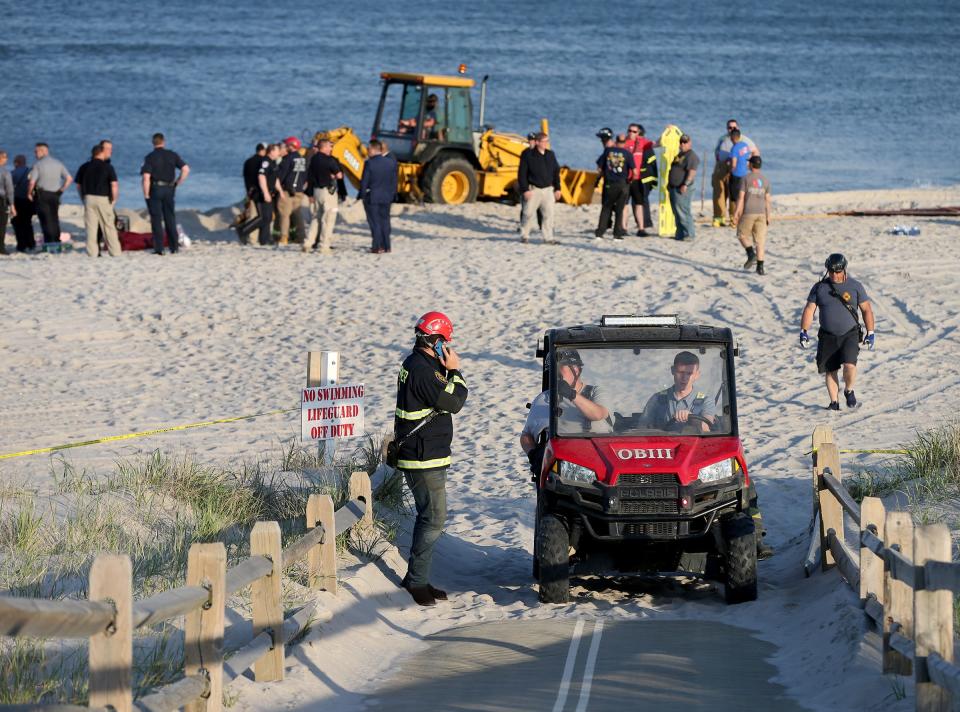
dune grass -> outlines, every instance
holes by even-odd
[[[909,489],[911,501],[939,502],[960,496],[960,422],[954,422],[937,428],[917,432],[914,440],[901,447],[906,453],[886,459],[876,468],[857,472],[844,482],[858,501],[867,496],[883,497],[905,488]]]
[[[953,422],[937,428],[917,432],[913,440],[901,448],[906,452],[886,460],[877,468],[857,472],[844,483],[859,503],[865,496],[883,497],[899,492],[904,494],[908,508],[916,525],[946,523],[957,540],[956,532],[960,527],[960,422]],[[954,593],[954,633],[960,638],[960,595]],[[956,543],[952,558],[959,558]]]
[[[184,584],[187,554],[192,543],[220,541],[226,545],[229,566],[249,555],[249,533],[256,521],[279,521],[285,544],[303,533],[307,497],[315,493],[331,494],[336,509],[347,501],[349,473],[360,469],[372,474],[380,463],[380,439],[369,436],[352,450],[343,449],[330,470],[320,449],[300,445],[298,439],[280,442],[276,451],[255,460],[221,465],[206,463],[187,451],[171,454],[156,450],[119,459],[109,473],[102,475],[75,468],[65,457],[52,460],[56,493],[44,496],[8,488],[0,491],[0,588],[4,594],[40,598],[86,598],[89,566],[97,552],[129,554],[133,563],[134,597],[138,599]],[[6,671],[0,686],[0,704],[64,701],[87,704],[86,645],[81,641],[45,641],[21,638],[0,643],[0,666]],[[150,631],[139,631],[135,640],[135,684],[138,697],[182,675],[182,631],[170,623]],[[375,527],[364,532],[349,532],[338,538],[338,546],[362,558],[377,557],[396,536],[395,514],[408,508],[402,488],[394,477],[375,493]],[[288,568],[283,587],[283,604],[289,612],[303,604],[308,595],[305,563]],[[231,607],[250,615],[247,593],[230,600]]]

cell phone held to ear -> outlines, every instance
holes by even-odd
[[[445,360],[445,355],[443,350],[444,340],[441,338],[436,341],[433,346],[433,350],[442,364]]]

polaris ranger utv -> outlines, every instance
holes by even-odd
[[[533,475],[538,494],[533,566],[542,602],[568,602],[571,574],[611,575],[683,572],[720,574],[728,604],[757,599],[755,526],[748,512],[748,472],[738,432],[734,370],[735,347],[730,329],[682,324],[673,316],[604,316],[599,324],[547,330],[536,356],[543,358],[543,392],[533,404],[550,422],[539,441],[543,454],[539,475]]]

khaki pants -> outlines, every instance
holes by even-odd
[[[338,210],[339,199],[336,192],[331,193],[325,188],[314,189],[312,218],[308,234],[303,246],[303,251],[308,252],[316,242],[319,232],[320,240],[320,250],[327,253],[330,249]]]
[[[291,215],[293,215],[295,224],[298,230],[298,236],[302,241],[303,217],[297,212],[301,209],[304,197],[302,193],[297,193],[292,196],[288,194],[285,190],[281,190],[277,197],[276,206],[280,236],[280,244],[288,244],[289,238]]]
[[[99,253],[98,244],[98,228],[102,231],[107,250],[111,256],[120,256],[121,250],[115,224],[116,219],[114,209],[109,197],[89,195],[84,197],[84,215],[87,240],[86,244],[88,256],[97,257]]]
[[[712,175],[713,201],[713,218],[727,221],[729,216],[728,209],[728,205],[730,198],[728,192],[730,169],[729,164],[725,163],[718,163],[715,167]]]
[[[737,236],[741,244],[745,248],[755,246],[758,260],[762,261],[764,258],[767,233],[766,214],[748,214],[742,215],[737,227]]]
[[[522,218],[521,235],[524,241],[528,240],[536,220],[538,209],[542,214],[542,232],[544,241],[549,243],[554,242],[553,231],[553,217],[555,200],[553,187],[538,188],[531,186],[532,195],[524,203]]]

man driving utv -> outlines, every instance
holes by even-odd
[[[424,315],[416,323],[414,348],[404,361],[398,374],[394,434],[396,446],[396,468],[401,471],[413,495],[417,513],[412,538],[407,572],[402,585],[409,591],[415,602],[422,606],[434,606],[437,599],[447,600],[447,593],[429,584],[430,565],[435,544],[441,534],[446,517],[445,477],[451,462],[451,443],[453,435],[452,414],[461,410],[468,396],[468,389],[460,371],[460,358],[452,348],[453,324],[447,316],[433,310]]]
[[[654,394],[648,399],[643,412],[642,420],[646,427],[683,434],[690,429],[703,432],[710,432],[717,418],[715,400],[704,392],[694,390],[694,385],[701,375],[699,356],[689,351],[680,351],[675,356],[671,369],[674,385]],[[774,549],[763,541],[766,533],[752,476],[748,485],[749,513],[753,519],[756,529],[757,554],[759,559],[766,559],[774,554]]]

